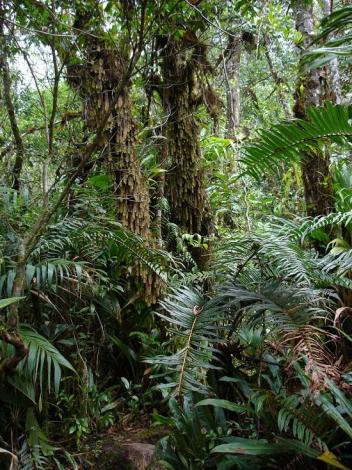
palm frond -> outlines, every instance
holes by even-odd
[[[323,31],[320,35],[320,37],[325,37],[331,34],[342,30],[352,26],[352,6],[345,6],[335,11],[328,16],[323,19],[322,23]]]
[[[351,416],[349,416],[349,420],[345,418],[337,406],[330,400],[326,394],[320,394],[320,395],[316,402],[322,408],[323,412],[333,420],[351,439],[352,437],[352,433]]]
[[[165,280],[166,273],[165,268],[169,263],[170,257],[167,253],[159,249],[155,249],[151,244],[139,236],[122,228],[121,224],[107,217],[101,216],[92,221],[74,216],[66,218],[50,226],[47,232],[33,251],[31,257],[34,265],[42,261],[47,262],[51,259],[58,259],[78,257],[93,265],[98,264],[104,268],[112,258],[116,261],[130,265],[137,263],[142,266],[148,271],[156,274]]]
[[[231,283],[226,284],[219,288],[218,292],[215,298],[218,305],[228,313],[232,312],[232,321],[239,325],[243,321],[251,325],[260,324],[265,320],[272,333],[280,331],[286,332],[306,323],[316,317],[326,315],[325,304],[326,300],[322,295],[320,291],[310,288],[298,287],[291,286],[285,283],[276,282],[268,283],[251,287],[254,290],[249,290],[247,286]]]
[[[281,227],[281,231],[288,234],[288,236],[294,240],[302,242],[311,234],[316,231],[327,227],[336,226],[341,226],[348,227],[352,222],[352,211],[345,212],[341,212],[331,213],[327,215],[319,216],[312,218],[305,218],[301,219],[299,223],[293,224],[289,227],[287,221],[281,219],[277,222]]]
[[[67,359],[45,338],[28,326],[21,326],[20,332],[23,339],[29,350],[25,360],[20,363],[17,376],[13,379],[13,386],[18,386],[21,390],[21,377],[27,378],[34,386],[38,384],[41,392],[45,385],[49,392],[53,389],[56,395],[59,391],[63,367],[73,372],[75,371],[73,367]],[[24,394],[28,395],[27,390]]]
[[[316,42],[325,39],[329,36],[333,36],[333,39],[328,40],[322,47],[318,47],[310,51],[305,55],[304,60],[311,68],[315,68],[320,67],[331,61],[334,57],[344,57],[348,58],[352,57],[352,35],[350,31],[352,24],[352,6],[344,6],[324,18],[321,23],[322,29],[321,33],[317,37]]]
[[[277,172],[278,165],[283,162],[298,162],[303,152],[313,152],[320,149],[323,145],[335,143],[340,145],[350,140],[352,136],[352,128],[351,124],[352,110],[352,106],[338,105],[335,106],[330,103],[326,103],[324,107],[318,108],[310,108],[308,112],[308,121],[296,120],[284,122],[274,126],[269,130],[263,130],[259,131],[259,139],[255,142],[245,147],[241,159],[246,169],[245,172],[257,179],[262,178],[263,173],[270,172]]]
[[[315,268],[315,259],[318,257],[316,252],[303,249],[299,244],[289,238],[284,230],[276,231],[272,225],[268,225],[254,233],[252,233],[243,238],[234,238],[226,243],[223,243],[216,252],[216,256],[215,267],[232,273],[237,280],[249,267],[254,265],[261,270],[261,279],[265,278],[289,281],[294,281],[303,286],[312,286],[312,273]]]
[[[279,219],[244,237],[235,237],[220,245],[215,251],[215,261],[213,261],[213,269],[225,279],[226,274],[240,284],[250,286],[254,286],[266,280],[270,283],[274,280],[313,289],[327,289],[331,291],[339,286],[348,288],[352,288],[352,282],[345,274],[349,272],[352,261],[351,250],[347,249],[334,251],[333,250],[322,257],[315,249],[304,246],[303,242],[311,234],[324,227],[339,226],[350,226],[352,212],[346,213],[335,213],[313,219],[303,219],[299,222],[287,221],[283,219]],[[324,295],[328,298],[330,294],[326,291]]]

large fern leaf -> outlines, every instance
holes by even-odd
[[[278,124],[267,130],[263,130],[259,131],[259,139],[255,142],[245,147],[241,160],[241,162],[245,165],[247,173],[258,179],[262,178],[264,172],[276,172],[280,163],[298,161],[303,152],[308,151],[311,153],[319,149],[324,145],[331,143],[341,144],[351,140],[352,136],[352,128],[351,124],[352,110],[352,106],[337,105],[335,106],[330,103],[326,103],[325,107],[317,108],[310,108],[308,112],[308,121],[298,120],[289,121]]]
[[[173,395],[179,396],[188,391],[204,393],[208,390],[205,384],[203,371],[210,368],[217,368],[212,362],[214,350],[213,343],[220,341],[217,334],[217,322],[223,317],[214,301],[207,301],[199,292],[183,287],[160,303],[164,311],[157,315],[170,324],[170,330],[178,340],[178,351],[168,356],[158,356],[147,361],[151,363],[166,366],[166,375],[171,376],[174,380],[163,385],[162,388],[171,389]]]

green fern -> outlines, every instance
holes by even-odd
[[[262,178],[263,173],[269,172],[277,172],[278,167],[281,162],[298,162],[303,152],[307,151],[311,152],[320,149],[323,145],[335,143],[340,145],[349,141],[352,137],[352,128],[351,124],[352,110],[351,106],[338,105],[334,106],[330,103],[326,103],[324,107],[320,108],[310,108],[308,111],[308,121],[301,120],[297,120],[281,123],[274,126],[269,130],[261,130],[259,133],[259,138],[256,142],[245,147],[240,161],[246,166],[246,172],[258,180]]]
[[[281,406],[277,418],[278,427],[281,433],[291,430],[293,437],[310,447],[314,439],[322,448],[322,444],[324,429],[324,421],[318,413],[316,408],[312,406],[310,400],[304,399],[301,396],[294,394],[288,396],[281,402]]]
[[[180,396],[189,391],[205,393],[209,390],[205,382],[204,370],[218,368],[211,362],[215,351],[212,345],[218,341],[216,324],[222,317],[215,303],[207,300],[196,291],[183,287],[160,303],[164,313],[158,313],[159,317],[169,323],[173,335],[178,338],[179,347],[177,352],[169,356],[158,356],[146,361],[150,363],[161,365],[166,367],[165,375],[173,377],[173,381],[162,385],[161,389],[172,389],[172,395]]]

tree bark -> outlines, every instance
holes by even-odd
[[[136,150],[137,136],[137,127],[133,117],[128,85],[126,84],[113,108],[101,142],[101,150],[103,158],[108,165],[112,176],[115,190],[118,217],[124,227],[139,235],[146,237],[149,235],[149,196],[145,179],[142,174]],[[89,37],[86,42],[84,63],[68,66],[68,80],[72,87],[76,88],[82,99],[83,105],[83,112],[86,128],[91,131],[97,128],[104,112],[111,107],[114,100],[115,90],[122,76],[126,73],[128,62],[123,53],[118,48],[112,48],[94,37]]]
[[[325,215],[333,209],[334,204],[331,177],[329,169],[329,154],[318,150],[314,152],[307,152],[302,156],[301,165],[307,214],[311,216]],[[326,91],[327,85],[326,74],[320,69],[308,70],[304,69],[302,63],[300,65],[300,75],[297,82],[295,96],[294,114],[296,118],[307,119],[307,111],[310,106],[321,106],[327,95]],[[296,6],[296,29],[301,33],[303,50],[301,52],[301,58],[305,50],[309,47],[312,41],[314,28],[313,7],[309,3],[304,0],[298,0]]]
[[[229,43],[227,47],[228,53],[227,55],[223,57],[223,63],[226,91],[226,130],[225,137],[231,139],[236,139],[236,133],[238,130],[240,122],[241,96],[240,95],[240,71],[241,61],[242,39],[242,32],[238,32],[237,34],[232,34],[229,38]]]
[[[326,67],[327,71],[327,75],[329,79],[330,88],[331,96],[332,101],[337,104],[340,104],[342,100],[341,93],[341,84],[339,71],[338,58],[334,57]],[[333,11],[333,1],[329,0],[323,0],[323,12],[325,16],[330,15]]]
[[[0,339],[4,342],[13,346],[14,347],[14,351],[13,355],[0,361],[0,384],[8,374],[14,372],[21,360],[25,358],[28,353],[28,349],[23,340],[19,332],[19,302],[17,302],[8,306],[8,312],[7,325],[5,326],[0,325]],[[16,273],[13,285],[12,297],[21,297],[24,291],[26,256],[26,248],[24,240],[20,240],[16,260]]]
[[[207,235],[211,232],[211,224],[206,199],[199,135],[200,130],[197,120],[196,113],[199,106],[204,102],[210,110],[216,101],[210,88],[202,89],[196,74],[205,73],[210,70],[205,54],[205,46],[191,33],[186,31],[182,39],[166,38],[160,39],[162,78],[161,94],[164,112],[167,117],[166,134],[168,144],[168,170],[166,177],[165,193],[169,201],[171,221],[182,227],[187,233]]]

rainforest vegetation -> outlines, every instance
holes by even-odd
[[[0,469],[167,469],[171,470],[352,469],[352,6],[348,0],[0,0]]]

